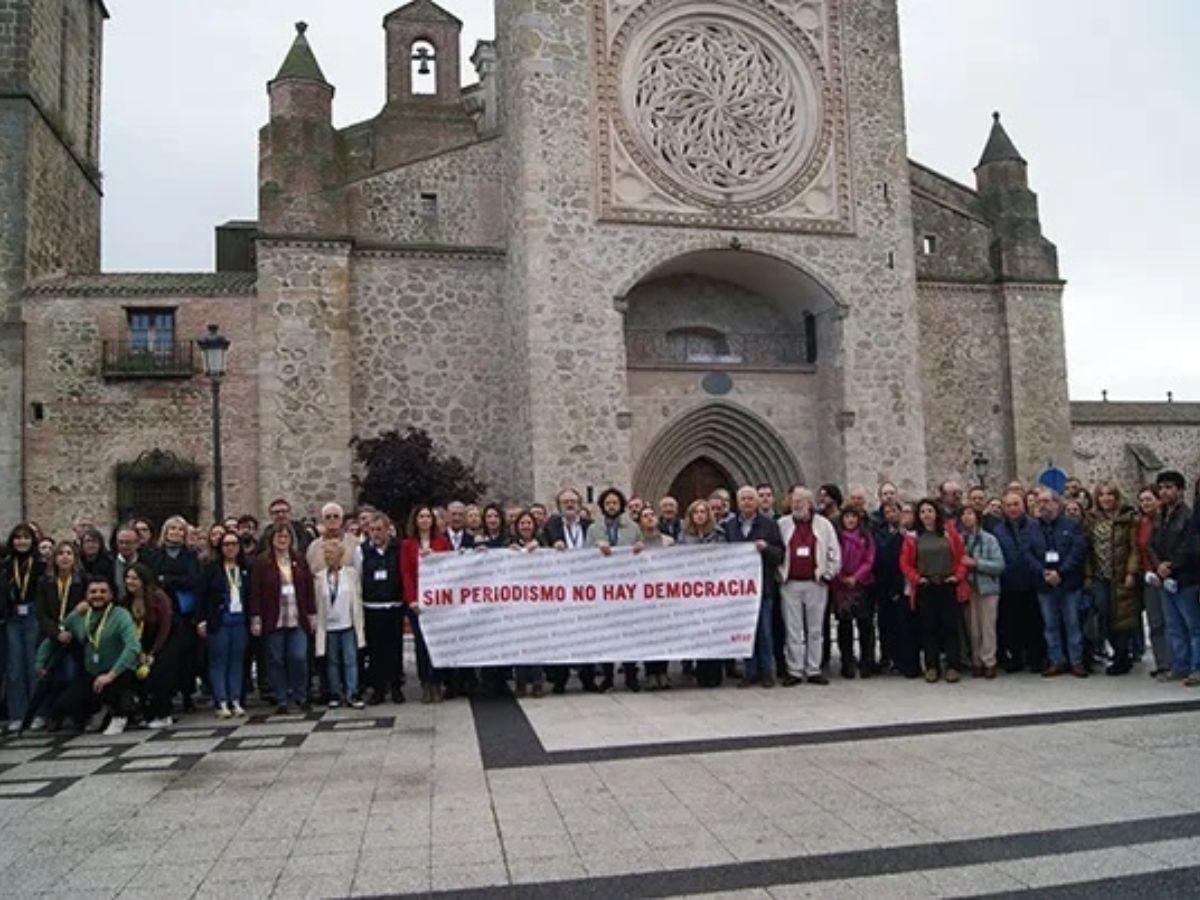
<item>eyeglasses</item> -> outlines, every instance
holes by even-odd
[[[238,548],[241,546],[240,541],[223,541],[221,545],[223,547],[233,547]]]
[[[274,517],[286,515],[291,511],[287,508],[277,508],[269,511],[269,514]]]
[[[324,514],[324,519],[340,519],[342,518],[341,514],[335,513],[328,513]]]

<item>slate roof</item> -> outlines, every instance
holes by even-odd
[[[994,162],[1011,161],[1025,162],[1002,125],[999,112],[993,112],[993,126],[986,146],[981,157],[979,165],[983,165]]]
[[[1072,425],[1118,425],[1159,424],[1200,425],[1200,403],[1176,402],[1117,402],[1075,401],[1070,404]]]
[[[299,21],[296,25],[297,35],[289,52],[274,80],[305,80],[328,84],[305,36],[307,24]]]
[[[169,272],[165,273],[103,273],[67,276],[39,283],[29,288],[25,294],[33,296],[81,297],[88,296],[111,297],[205,296],[251,295],[256,293],[258,275],[254,272],[230,272],[186,273]]]

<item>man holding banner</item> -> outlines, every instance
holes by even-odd
[[[608,556],[615,547],[632,547],[634,553],[639,553],[643,547],[640,531],[636,524],[625,518],[627,502],[622,492],[613,486],[600,493],[599,502],[602,518],[588,533],[587,546],[598,548],[603,555]],[[641,688],[638,676],[638,662],[625,662],[622,666],[626,688],[633,692],[638,693]],[[614,663],[606,662],[601,665],[603,678],[598,690],[601,694],[613,689]],[[590,684],[594,684],[595,666],[590,664],[580,668],[580,678],[586,690],[591,690]]]
[[[775,687],[772,625],[773,609],[776,602],[777,588],[776,570],[784,559],[785,551],[779,528],[773,519],[760,512],[760,496],[755,487],[747,485],[737,490],[737,514],[726,529],[726,540],[731,543],[752,543],[761,557],[762,577],[762,594],[752,653],[745,661],[745,674],[738,686],[744,688],[756,683],[765,688]]]

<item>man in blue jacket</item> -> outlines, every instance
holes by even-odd
[[[1086,555],[1086,542],[1079,523],[1063,514],[1061,498],[1046,486],[1037,489],[1037,520],[1032,527],[1026,556],[1031,566],[1037,574],[1037,591],[1044,627],[1049,663],[1042,675],[1049,677],[1065,673],[1068,663],[1075,677],[1088,677],[1083,658],[1083,643],[1079,611]],[[1067,653],[1063,651],[1061,633],[1065,627],[1067,638]]]
[[[998,625],[999,657],[1007,672],[1015,673],[1028,666],[1031,671],[1040,672],[1045,666],[1045,645],[1038,596],[1041,568],[1032,568],[1027,552],[1034,521],[1027,515],[1023,491],[1010,489],[1003,497],[1003,517],[991,530],[1001,544],[1006,566],[1001,578]]]

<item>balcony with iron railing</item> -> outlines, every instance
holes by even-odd
[[[812,334],[803,332],[750,333],[729,333],[690,329],[665,331],[626,329],[627,366],[637,369],[696,369],[733,368],[790,371],[813,371],[816,361],[816,349]]]
[[[190,378],[198,372],[196,349],[194,341],[142,342],[133,342],[126,340],[104,340],[101,369],[104,379],[181,379]]]

